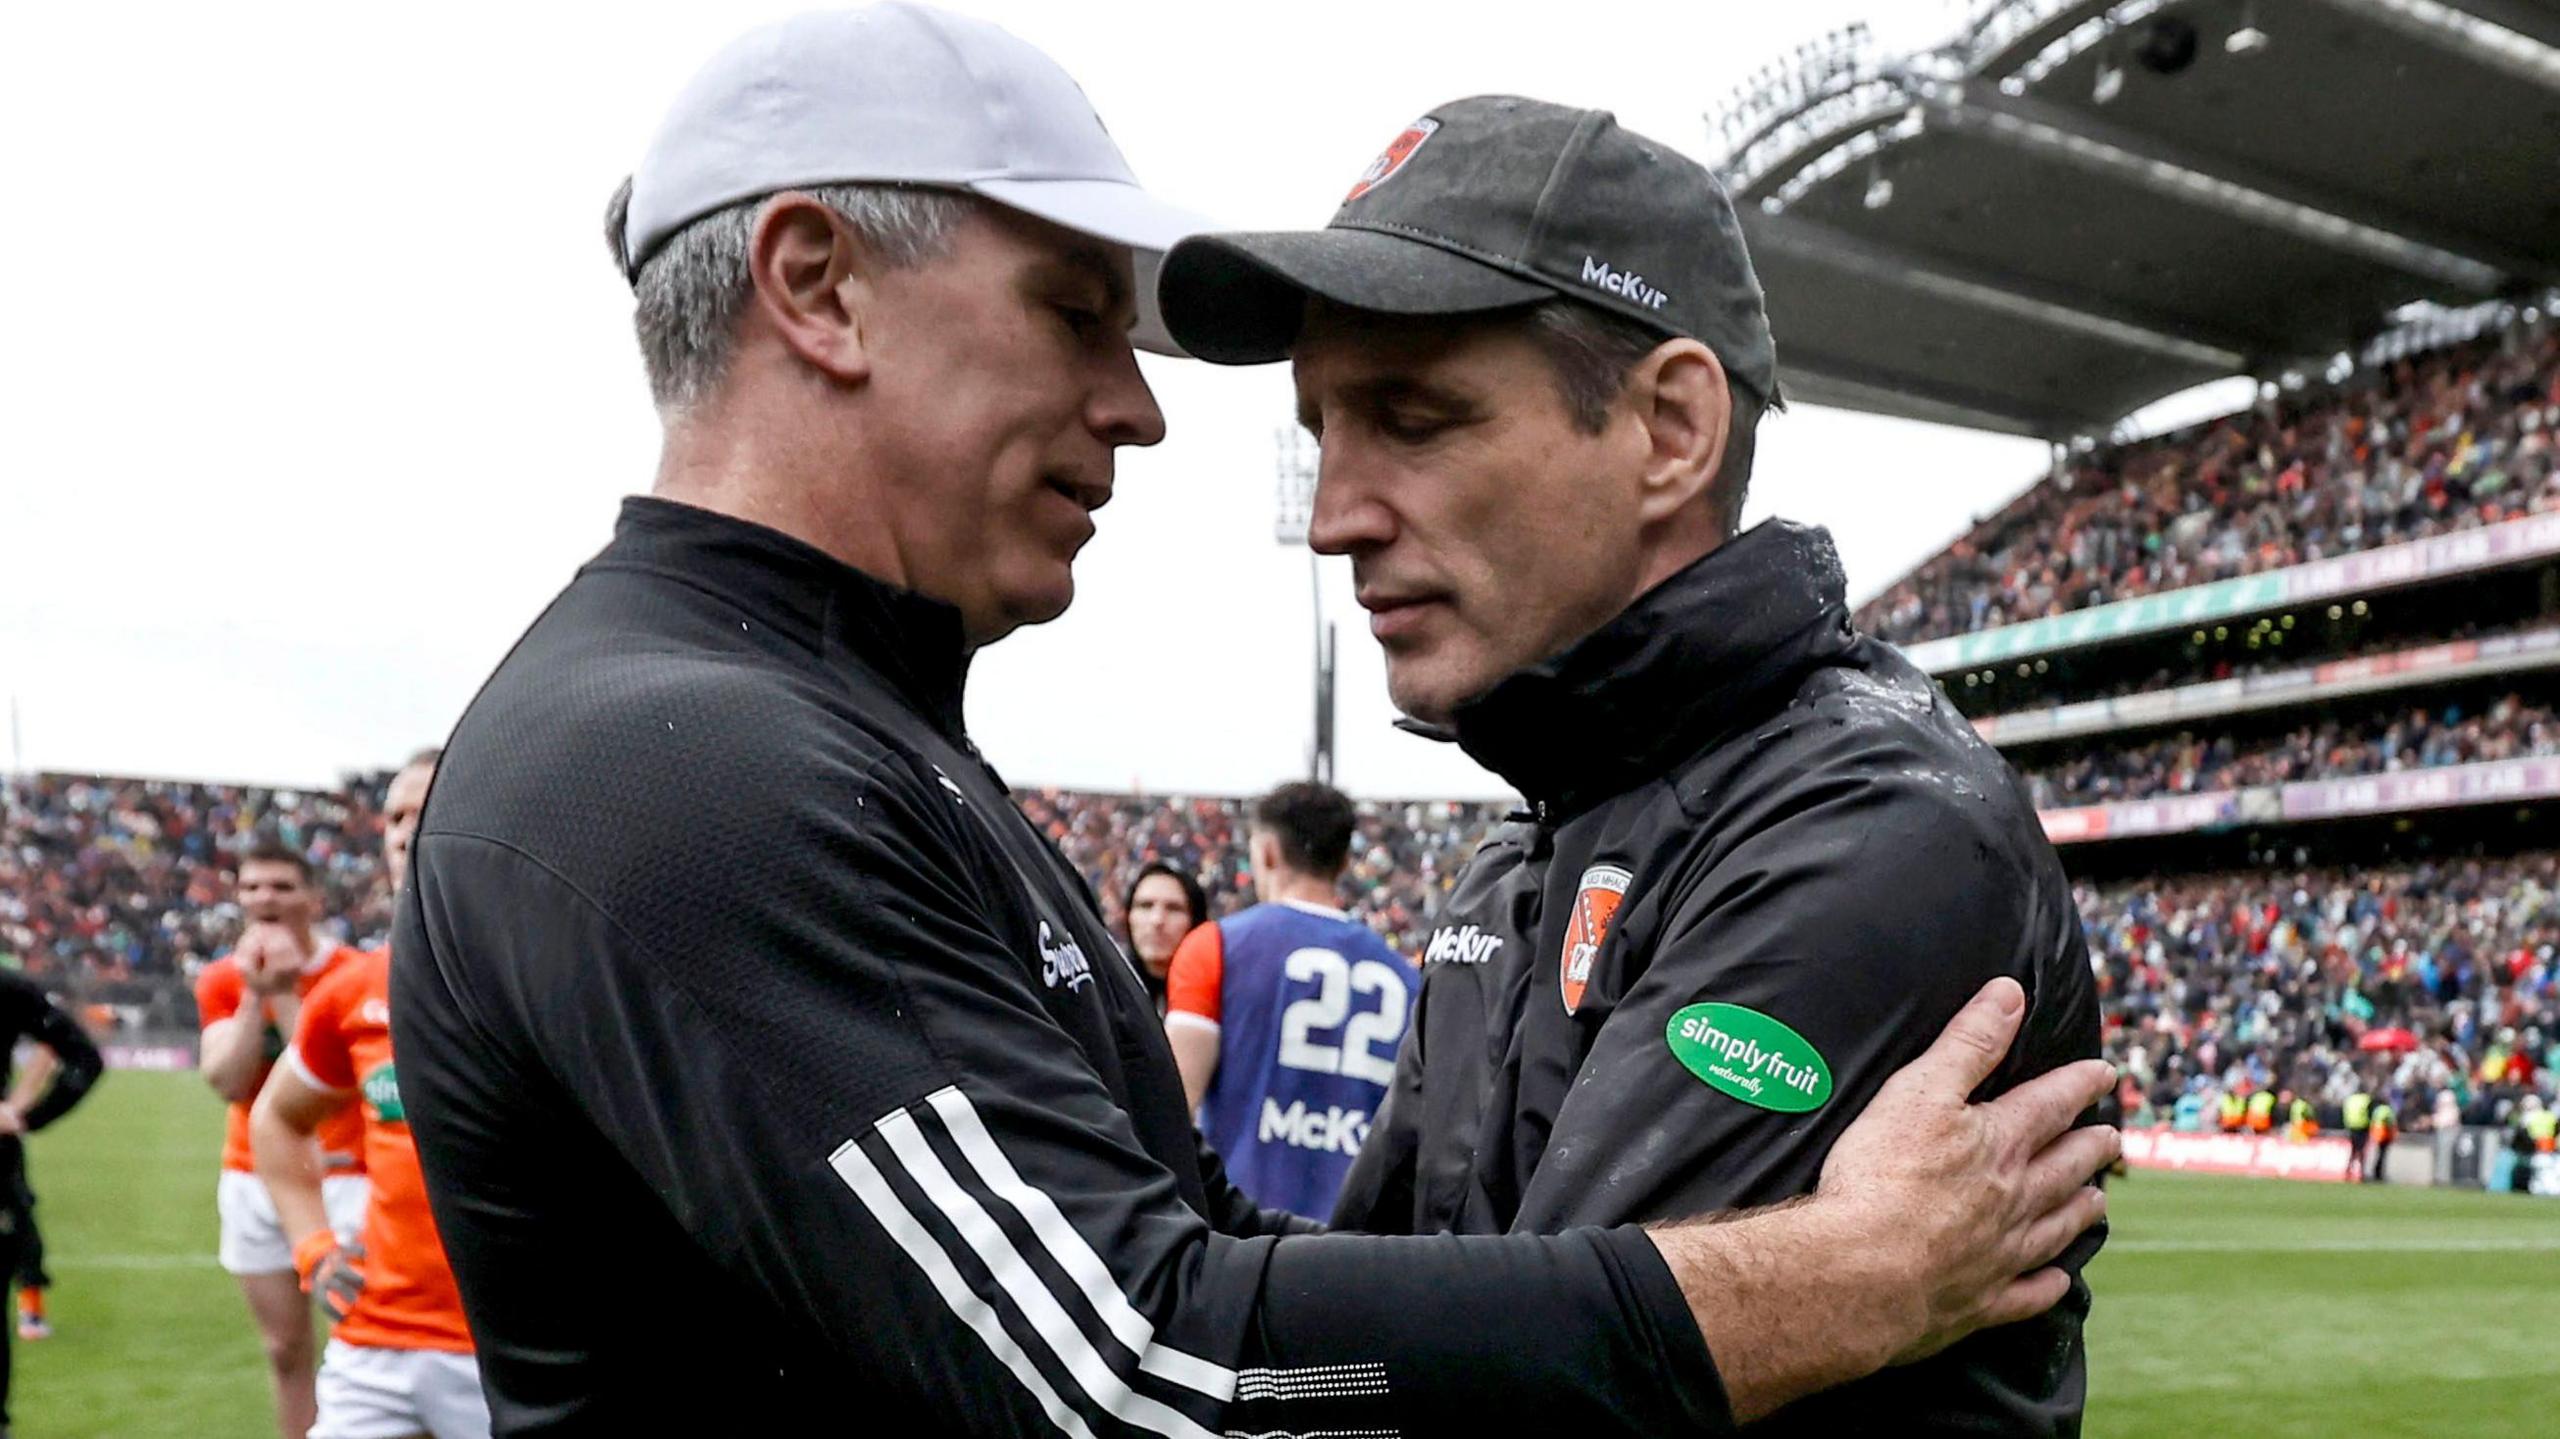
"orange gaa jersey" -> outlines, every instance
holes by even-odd
[[[389,950],[360,953],[313,990],[305,1002],[287,1061],[302,1078],[320,1089],[356,1095],[371,1193],[361,1237],[363,1288],[334,1336],[354,1346],[470,1353],[473,1346],[452,1272],[432,1217],[418,1154],[401,1103],[389,1028]]]
[[[1167,1013],[1184,1013],[1215,1023],[1223,1024],[1224,938],[1220,924],[1208,921],[1193,928],[1178,945],[1167,971]]]
[[[234,1017],[250,998],[240,966],[228,953],[201,970],[194,989],[202,1027]],[[353,1103],[331,1115],[318,1134],[328,1174],[363,1174],[362,1120]],[[249,1135],[249,1103],[229,1104],[221,1168],[251,1174],[255,1166]],[[345,945],[333,949],[301,977],[296,990],[306,1002],[317,985],[362,953]],[[269,1013],[266,1021],[259,1085],[285,1048],[286,1039]],[[263,1010],[267,1001],[255,1000]]]

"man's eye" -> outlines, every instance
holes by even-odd
[[[1062,303],[1053,306],[1072,332],[1080,336],[1088,335],[1100,329],[1103,323],[1103,316],[1099,311],[1079,305]]]
[[[1402,442],[1415,443],[1426,441],[1442,433],[1450,427],[1450,421],[1436,416],[1420,415],[1388,411],[1379,418],[1379,429],[1391,438]]]

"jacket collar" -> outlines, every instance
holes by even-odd
[[[1445,736],[1557,817],[1569,816],[1673,769],[1714,741],[1761,719],[1813,669],[1851,648],[1842,572],[1832,540],[1821,528],[1772,519],[1738,536],[1649,591],[1609,623],[1554,657],[1516,672],[1458,709]]]
[[[639,495],[625,499],[614,538],[595,563],[647,567],[734,602],[822,656],[845,654],[886,680],[908,704],[953,738],[964,738],[962,703],[971,652],[958,610],[949,604],[885,583],[790,535],[740,519],[669,500]]]

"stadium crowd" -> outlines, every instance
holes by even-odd
[[[383,774],[350,776],[339,791],[311,791],[156,780],[47,775],[0,779],[0,964],[42,976],[67,976],[87,1001],[125,1010],[136,1027],[180,1027],[192,1021],[172,1011],[186,979],[225,949],[241,923],[227,883],[232,858],[267,833],[311,859],[338,936],[360,946],[377,945],[388,932],[390,887],[379,863]],[[1019,793],[1023,807],[1093,885],[1116,929],[1130,883],[1144,864],[1162,860],[1196,875],[1218,915],[1251,901],[1241,799],[1137,798],[1043,789]],[[1344,885],[1346,908],[1405,953],[1418,953],[1457,866],[1508,806],[1421,801],[1365,803]]]
[[[2247,739],[2182,731],[2141,744],[2080,748],[2057,764],[2023,769],[2037,807],[2052,808],[2464,764],[2560,753],[2560,720],[2552,708],[2510,693],[2481,710],[2451,704],[2439,710],[2386,708],[2351,720],[2323,719],[2273,736]]]
[[[1860,627],[1895,643],[1910,644],[2560,509],[2560,323],[2544,322],[2403,360],[2342,387],[2284,395],[2246,412],[2141,443],[2099,448],[2035,488],[1862,609]]]
[[[2078,892],[2117,1058],[2164,1110],[2184,1094],[2280,1084],[2333,1100],[2360,1076],[2387,1086],[2412,1118],[2430,1113],[2442,1094],[2465,1114],[2484,1113],[2532,1088],[2552,1097],[2560,1056],[2560,853],[2518,859],[2294,874],[2232,874],[2083,887]],[[311,857],[337,928],[352,943],[376,944],[388,927],[388,884],[378,862],[382,775],[355,776],[338,792],[48,775],[0,782],[0,963],[56,978],[134,1026],[188,1027],[184,981],[227,946],[240,921],[226,891],[230,857],[267,832]],[[1137,870],[1159,860],[1197,876],[1219,915],[1251,901],[1243,800],[1143,797],[1037,789],[1018,793],[1023,807],[1094,886],[1115,926]],[[1406,955],[1419,954],[1454,874],[1507,805],[1416,801],[1363,803],[1343,903]],[[2419,757],[2482,757],[2499,745],[2551,743],[2551,714],[2509,702],[2490,712],[2511,721],[2495,742],[2435,735],[2446,725],[2468,737],[2471,719],[2415,716],[2429,731],[2408,746]],[[2378,1058],[2357,1049],[2365,1034],[2406,1029],[2411,1047]]]
[[[160,780],[34,775],[0,779],[0,965],[69,980],[88,1004],[111,1007],[132,1027],[163,1028],[191,1024],[180,983],[226,948],[241,924],[229,891],[231,859],[265,833],[309,858],[343,938],[362,945],[376,944],[389,929],[389,888],[380,864],[382,775],[351,776],[334,792]]]
[[[2504,1123],[2527,1093],[2560,1101],[2560,853],[2544,851],[2497,859],[2289,872],[2254,871],[2077,886],[2076,891],[2109,1029],[2109,1050],[2164,1121],[2184,1098],[2194,1108],[2223,1093],[2285,1088],[2330,1108],[2367,1085],[2395,1106],[2409,1124]]]
[[[1205,798],[1150,798],[1041,789],[1018,792],[1023,808],[1093,886],[1114,929],[1125,929],[1123,906],[1139,871],[1150,862],[1164,862],[1193,874],[1209,897],[1213,918],[1251,903],[1249,864],[1244,841],[1249,801]],[[1456,872],[1486,833],[1513,806],[1439,801],[1364,802],[1343,882],[1344,906],[1406,956],[1418,955]]]

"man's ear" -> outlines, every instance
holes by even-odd
[[[750,240],[748,262],[755,313],[797,357],[833,381],[851,386],[867,379],[873,363],[866,344],[868,313],[874,294],[878,258],[831,208],[807,194],[785,191],[764,205]]]
[[[1653,524],[1680,514],[1712,486],[1722,464],[1732,425],[1731,395],[1724,369],[1714,353],[1696,339],[1683,337],[1667,341],[1638,361],[1625,387],[1649,440],[1638,513],[1644,523]]]

